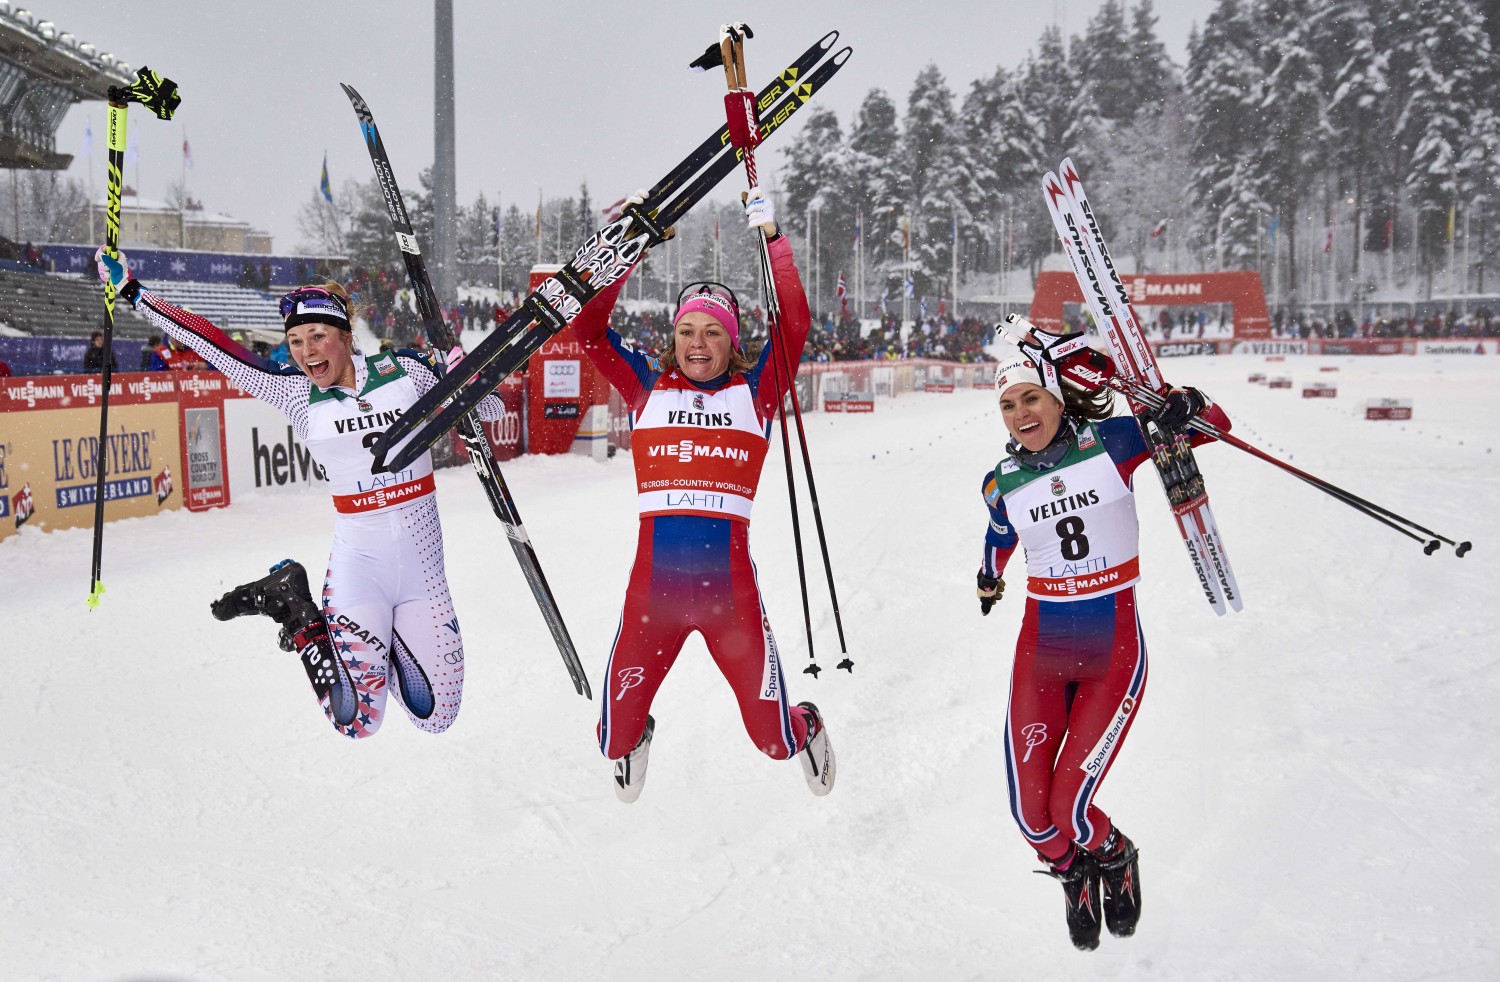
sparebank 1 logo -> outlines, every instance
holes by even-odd
[[[154,430],[129,431],[122,426],[118,432],[107,435],[104,446],[105,502],[151,496],[156,493],[156,469],[153,465],[152,450],[157,436]],[[81,435],[52,440],[56,507],[60,509],[94,504],[97,492],[97,470],[99,458],[99,441],[96,435]]]

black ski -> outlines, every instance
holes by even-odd
[[[667,230],[739,164],[744,151],[727,145],[694,177],[679,188],[698,150],[653,188],[642,205],[629,204],[620,218],[602,227],[577,249],[572,259],[525,298],[516,311],[375,442],[376,470],[399,471],[423,452],[558,331],[565,327],[595,295],[627,274],[648,248],[666,240]],[[853,51],[845,46],[804,76],[761,119],[761,141],[776,131],[834,76]]]
[[[585,672],[512,497],[476,412],[467,412],[455,424],[497,519],[501,520],[517,560],[545,620],[577,692],[591,699],[591,689]],[[380,134],[367,104],[352,86],[340,83],[359,121],[405,264],[431,350],[436,356],[433,368],[441,380],[444,372],[443,357],[457,342],[444,321]]]

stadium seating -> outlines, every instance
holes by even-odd
[[[86,337],[103,326],[104,313],[101,288],[97,282],[75,277],[57,276],[34,271],[19,272],[11,263],[0,269],[0,321],[28,334],[53,337]],[[143,338],[154,332],[149,322],[135,314],[127,304],[118,304],[115,313],[115,331],[122,337]]]

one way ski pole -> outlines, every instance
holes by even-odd
[[[104,252],[111,259],[118,260],[121,203],[128,106],[132,102],[140,102],[163,120],[170,119],[181,101],[175,82],[143,66],[137,72],[137,81],[128,87],[110,86],[108,90],[108,124],[106,238]],[[102,546],[106,489],[109,394],[112,381],[112,350],[114,319],[115,290],[111,279],[104,282],[105,317],[100,428],[95,464],[96,471],[93,545],[89,595],[86,601],[89,610],[96,608],[105,589],[102,579]]]

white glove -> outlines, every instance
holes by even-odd
[[[445,355],[445,364],[447,372],[452,372],[456,365],[462,360],[465,355],[465,350],[460,346],[456,345]]]
[[[640,188],[625,198],[626,204],[643,205],[649,194],[649,189]]]
[[[126,283],[132,278],[128,265],[128,260],[124,253],[120,253],[117,259],[106,255],[102,245],[95,253],[95,259],[98,276],[101,282],[112,282],[117,294],[122,291]]]
[[[744,206],[749,227],[753,230],[760,227],[768,237],[777,233],[774,205],[770,197],[763,194],[758,186],[748,192],[744,200]]]

